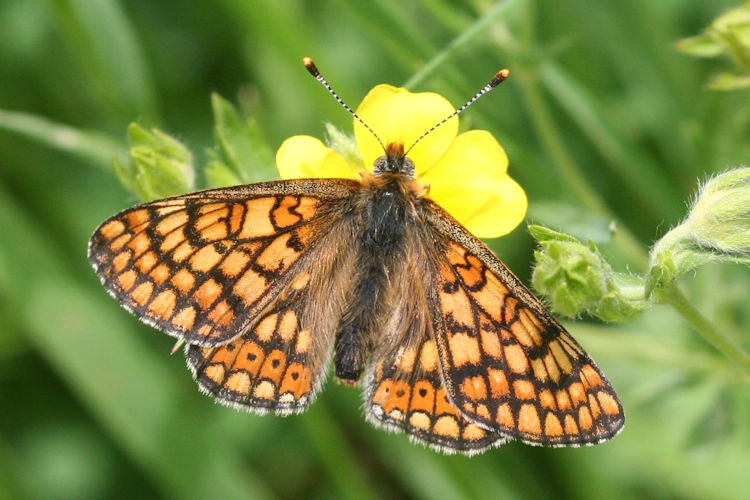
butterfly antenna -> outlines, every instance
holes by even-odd
[[[504,81],[510,74],[509,69],[503,68],[495,74],[488,84],[484,86],[481,90],[453,113],[441,120],[418,137],[406,151],[405,155],[409,153],[414,146],[418,143],[426,136],[445,123],[462,112],[484,95]]]
[[[374,136],[383,149],[383,151],[386,151],[385,145],[373,130],[341,99],[326,80],[320,73],[313,60],[309,57],[303,57],[303,64],[311,75],[315,77],[317,81],[321,83],[335,99],[343,107],[358,121]]]

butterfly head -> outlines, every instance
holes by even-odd
[[[415,167],[413,161],[405,155],[403,142],[390,142],[385,149],[385,154],[375,160],[372,173],[375,175],[381,175],[385,173],[393,173],[404,174],[410,179],[414,178],[415,174]]]

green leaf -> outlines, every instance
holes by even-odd
[[[217,187],[241,183],[251,183],[270,180],[278,177],[273,153],[262,133],[261,128],[254,119],[242,117],[230,103],[217,94],[213,94],[211,98],[215,124],[215,134],[216,146],[207,153],[211,159],[206,168],[206,177],[212,187]]]
[[[723,44],[718,42],[715,38],[708,35],[703,34],[682,39],[675,43],[675,48],[684,53],[697,57],[716,57],[722,54],[725,48]]]
[[[741,90],[750,87],[750,75],[746,74],[737,74],[728,72],[724,72],[714,77],[707,85],[711,90],[726,91]]]

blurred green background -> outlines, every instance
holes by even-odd
[[[675,51],[674,41],[698,33],[734,2],[694,0],[395,1],[240,1],[9,0],[0,3],[0,498],[219,498],[598,498],[717,499],[746,498],[750,491],[750,382],[727,360],[706,344],[674,311],[660,306],[624,326],[572,320],[566,324],[616,386],[628,414],[625,431],[612,441],[589,449],[543,449],[512,443],[476,457],[443,456],[367,425],[362,415],[360,391],[330,383],[307,413],[287,418],[237,413],[198,393],[180,355],[168,356],[173,341],[132,318],[104,293],[86,259],[86,242],[97,223],[138,200],[115,179],[111,157],[126,159],[128,123],[158,127],[185,142],[194,152],[199,178],[213,135],[210,94],[215,91],[256,119],[272,151],[289,135],[324,135],[324,120],[350,131],[350,118],[303,69],[300,58],[309,55],[352,108],[376,83],[411,84],[410,89],[438,91],[459,106],[502,67],[512,68],[512,78],[466,113],[461,123],[492,131],[509,152],[512,174],[530,195],[530,219],[583,237],[594,236],[619,270],[644,271],[648,246],[682,218],[699,180],[716,171],[749,162],[750,101],[747,92],[717,93],[704,88],[712,74],[731,65],[730,61],[694,59]],[[684,278],[681,285],[695,305],[746,348],[750,343],[750,273],[745,267],[716,265]],[[490,245],[528,283],[533,243],[523,226]],[[636,237],[635,246],[606,234],[610,220]]]

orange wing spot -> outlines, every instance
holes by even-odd
[[[594,419],[597,419],[601,413],[601,410],[596,399],[593,394],[588,394],[588,404],[592,415]]]
[[[539,394],[539,400],[542,407],[548,409],[555,410],[557,409],[554,397],[552,393],[549,389],[542,389]]]
[[[271,400],[275,400],[276,389],[275,385],[269,381],[263,380],[257,384],[253,392],[253,397],[258,399]]]
[[[496,359],[502,359],[502,350],[499,337],[497,332],[482,329],[480,332],[482,347],[484,353]]]
[[[460,289],[454,293],[447,293],[441,290],[439,295],[443,313],[445,317],[451,316],[454,321],[465,327],[471,327],[473,331],[474,321],[474,317],[468,296]]]
[[[461,384],[460,391],[469,399],[474,401],[487,399],[487,386],[484,379],[481,375],[476,375],[478,376],[465,378]]]
[[[490,368],[487,372],[490,388],[490,392],[493,399],[497,399],[509,395],[509,385],[504,371]]]
[[[312,218],[315,214],[317,210],[318,200],[314,198],[310,197],[299,197],[299,205],[295,211],[301,215],[304,220],[308,220]]]
[[[498,408],[497,413],[496,420],[501,427],[507,429],[515,429],[515,421],[512,410],[508,402],[501,404]]]
[[[137,235],[128,243],[128,247],[133,250],[135,258],[147,250],[150,246],[151,242],[146,233],[142,232]]]
[[[516,373],[526,373],[529,369],[528,360],[521,346],[514,344],[506,345],[504,349],[507,363],[511,370]]]
[[[195,271],[202,272],[206,272],[213,268],[221,260],[222,256],[211,243],[210,245],[205,246],[196,252],[190,259],[190,264]]]
[[[221,384],[223,382],[225,373],[225,368],[223,364],[217,363],[218,364],[209,365],[203,372],[208,378],[217,384]]]
[[[559,367],[552,353],[549,353],[543,358],[547,373],[552,381],[557,382],[560,378],[561,375]]]
[[[519,412],[518,425],[519,431],[531,434],[538,435],[542,434],[540,418],[535,406],[532,404],[527,403],[522,405]]]
[[[255,337],[262,342],[266,342],[270,341],[273,336],[276,329],[276,325],[278,321],[278,313],[274,313],[264,317],[257,325],[254,330]]]
[[[575,420],[571,414],[567,414],[564,419],[565,433],[569,435],[576,435],[580,432],[577,424]]]
[[[220,362],[228,367],[234,362],[237,353],[236,348],[242,340],[238,340],[230,343],[230,344],[216,348],[203,348],[204,358],[210,357],[210,362]],[[229,346],[233,346],[230,350]]]
[[[132,255],[132,251],[126,249],[117,254],[112,260],[112,265],[114,272],[118,273],[122,271],[127,265],[130,261]]]
[[[431,372],[437,368],[438,358],[438,354],[436,346],[434,342],[430,340],[424,343],[420,355],[419,360],[422,370],[426,372]]]
[[[235,317],[230,305],[226,300],[223,300],[217,304],[208,315],[208,319],[215,323],[216,325],[225,327],[229,326]]]
[[[260,371],[259,378],[270,380],[277,386],[279,385],[284,371],[287,365],[286,355],[281,350],[273,350],[266,358]]]
[[[506,324],[510,324],[516,319],[514,319],[517,312],[518,300],[513,297],[507,297],[505,301],[504,310],[504,321]]]
[[[163,239],[161,244],[159,248],[162,253],[165,253],[170,251],[176,247],[181,243],[186,240],[184,233],[184,228],[179,228],[170,233]]]
[[[570,394],[573,406],[576,407],[581,403],[586,403],[586,395],[585,390],[583,386],[580,382],[574,382],[568,387],[568,391]]]
[[[482,429],[476,425],[469,423],[465,428],[463,434],[463,439],[470,441],[477,441],[486,437],[487,433]]]
[[[473,299],[478,302],[481,307],[488,313],[493,320],[499,323],[503,322],[502,314],[504,309],[504,304],[508,291],[492,273],[484,272],[487,284],[479,290],[471,292]]]
[[[227,206],[225,202],[215,202],[213,203],[208,203],[198,207],[197,211],[199,215],[203,215],[215,212]]]
[[[213,279],[209,279],[200,285],[193,295],[196,302],[202,309],[207,310],[217,299],[222,292],[223,287]]]
[[[436,390],[435,413],[436,415],[440,415],[444,414],[455,415],[456,411],[452,404],[447,400],[446,395],[444,388],[441,387]]]
[[[292,310],[287,310],[282,317],[278,327],[278,333],[285,342],[289,342],[294,336],[297,330],[298,323],[298,319],[296,313]]]
[[[275,238],[269,246],[258,255],[255,264],[271,272],[275,272],[287,269],[300,255],[302,251],[298,251],[287,245],[292,236],[292,233],[286,233]]]
[[[393,382],[392,386],[385,401],[382,405],[385,412],[389,415],[393,410],[397,410],[404,415],[408,409],[411,392],[411,389],[407,383],[403,382]]]
[[[590,430],[593,426],[593,420],[588,408],[583,406],[579,408],[578,417],[578,421],[580,428],[586,430]]]
[[[245,268],[250,260],[250,257],[244,251],[234,250],[227,255],[224,260],[219,266],[219,268],[226,277],[230,278],[234,278],[240,274]]]
[[[131,239],[132,235],[127,233],[118,237],[110,243],[110,250],[113,252],[117,252]]]
[[[467,255],[466,260],[470,267],[468,269],[464,267],[455,267],[464,284],[470,288],[476,287],[484,283],[484,267],[479,260],[472,255]]]
[[[241,227],[244,214],[245,204],[235,203],[231,207],[231,212],[229,218],[229,231],[233,234],[239,231]]]
[[[252,304],[265,291],[266,285],[266,281],[261,275],[250,269],[248,269],[236,282],[233,288],[233,293],[240,297],[246,305]]]
[[[557,363],[564,372],[569,374],[573,372],[573,367],[571,361],[569,357],[562,348],[560,344],[557,340],[555,340],[549,343],[549,348],[554,356]]]
[[[527,347],[533,347],[534,343],[525,326],[519,319],[510,324],[510,329],[514,336],[517,341]],[[519,315],[523,316],[522,314]]]
[[[279,391],[280,394],[288,393],[292,393],[297,400],[304,395],[310,392],[310,375],[305,366],[299,363],[291,363],[287,369],[282,380]]]
[[[199,209],[199,213],[203,214],[195,222],[194,226],[195,230],[201,233],[208,228],[221,220],[226,218],[229,214],[229,208],[223,203],[218,204],[205,205]]]
[[[197,250],[187,241],[183,241],[174,251],[172,255],[172,259],[177,263],[181,263],[193,254]]]
[[[467,261],[465,256],[466,250],[455,242],[450,242],[449,247],[446,252],[446,256],[448,257],[449,261],[453,266],[462,265],[467,265]]]
[[[130,270],[124,272],[118,276],[117,281],[122,291],[127,291],[131,289],[135,283],[138,275],[135,270],[130,269]]]
[[[181,209],[185,207],[185,200],[171,200],[168,202],[161,202],[164,203],[169,203],[164,205],[163,205],[156,209],[158,215],[163,216],[167,215]]]
[[[609,415],[616,415],[620,413],[620,408],[616,400],[613,396],[608,393],[603,391],[600,391],[596,394],[602,409],[605,413]]]
[[[401,372],[408,373],[412,371],[414,364],[416,360],[416,350],[413,348],[408,348],[404,349],[403,346],[397,356],[396,366]]]
[[[135,263],[135,265],[141,273],[147,273],[156,263],[158,259],[156,253],[151,250],[149,250],[142,255]]]
[[[559,389],[556,394],[556,398],[557,404],[559,409],[563,411],[572,410],[573,406],[568,393],[565,389]]]
[[[584,378],[587,382],[589,387],[596,388],[605,385],[599,374],[590,364],[587,364],[582,367],[581,372]]]
[[[429,381],[422,380],[415,383],[412,390],[412,397],[410,411],[414,411],[418,410],[423,411],[429,414],[433,412],[435,400],[435,390],[433,386]]]
[[[276,199],[272,197],[266,197],[247,201],[245,208],[246,211],[241,230],[237,237],[241,239],[248,239],[271,235],[276,232],[270,219],[270,214]]]
[[[99,232],[105,240],[111,240],[121,234],[125,231],[125,225],[119,220],[113,220],[101,226]]]
[[[182,309],[173,317],[172,321],[172,325],[177,328],[183,331],[187,331],[193,328],[195,320],[196,314],[196,310],[191,306]]]
[[[311,274],[308,272],[303,272],[298,274],[290,284],[290,287],[295,290],[300,290],[305,288],[309,282],[311,278]]]
[[[536,395],[534,386],[529,380],[523,379],[518,379],[513,382],[513,387],[514,393],[517,399],[526,400],[531,400],[536,399]]]
[[[297,223],[301,220],[301,216],[294,213],[289,209],[293,209],[298,202],[297,198],[290,196],[285,196],[281,201],[279,205],[272,213],[273,220],[278,227],[285,228],[293,225]]]
[[[170,281],[177,289],[181,294],[187,294],[193,287],[195,283],[195,278],[193,274],[185,269],[181,268],[173,275]]]
[[[460,430],[459,425],[455,417],[446,415],[445,415],[438,418],[434,425],[433,429],[434,433],[456,439],[460,438]]]
[[[563,429],[559,420],[556,415],[551,412],[547,412],[545,419],[545,435],[553,437],[560,437],[563,433]]]
[[[536,346],[543,344],[543,340],[540,334],[543,328],[538,320],[529,309],[524,308],[519,311],[519,319],[531,341]]]
[[[385,406],[389,398],[390,393],[393,387],[393,379],[385,379],[380,382],[371,400],[376,404],[377,404],[384,408],[385,412]]]
[[[491,417],[489,410],[486,405],[482,404],[478,404],[475,411],[477,415],[478,415],[483,419],[488,421]]]
[[[237,393],[248,395],[251,387],[251,380],[248,374],[244,371],[240,371],[231,374],[224,384],[223,383],[224,387]]]
[[[299,332],[297,340],[295,347],[295,352],[299,353],[303,353],[308,351],[310,344],[310,332],[308,329],[304,329]]]
[[[424,430],[429,430],[431,426],[432,421],[428,414],[421,411],[417,411],[412,414],[409,418],[409,424],[413,427],[417,429]]]
[[[129,227],[132,228],[147,222],[150,220],[150,216],[148,210],[144,209],[138,209],[125,214],[123,218],[125,219]]]
[[[176,296],[173,290],[167,289],[159,293],[150,304],[147,310],[154,315],[160,317],[165,320],[171,316],[176,304]]]
[[[169,278],[171,270],[166,264],[160,264],[151,271],[150,275],[157,285],[161,285]]]
[[[220,221],[207,227],[200,232],[200,237],[205,241],[215,241],[222,240],[227,238],[229,234],[227,225],[224,221]]]
[[[153,285],[150,281],[146,281],[137,286],[130,294],[133,301],[142,306],[148,301],[153,291]]]
[[[548,378],[548,374],[545,368],[544,361],[540,357],[536,359],[530,360],[531,367],[533,371],[534,375],[537,380],[541,382],[545,382]]]
[[[250,341],[245,341],[237,354],[233,364],[232,369],[242,369],[250,373],[253,378],[256,377],[262,365],[265,358],[265,351],[257,344]]]
[[[172,213],[159,222],[156,226],[155,229],[158,234],[162,236],[166,235],[181,226],[185,225],[190,221],[186,212],[187,211],[181,210]]]
[[[471,337],[465,333],[456,333],[449,340],[449,344],[452,362],[455,367],[460,367],[466,364],[477,365],[481,362],[481,353],[477,339]]]

